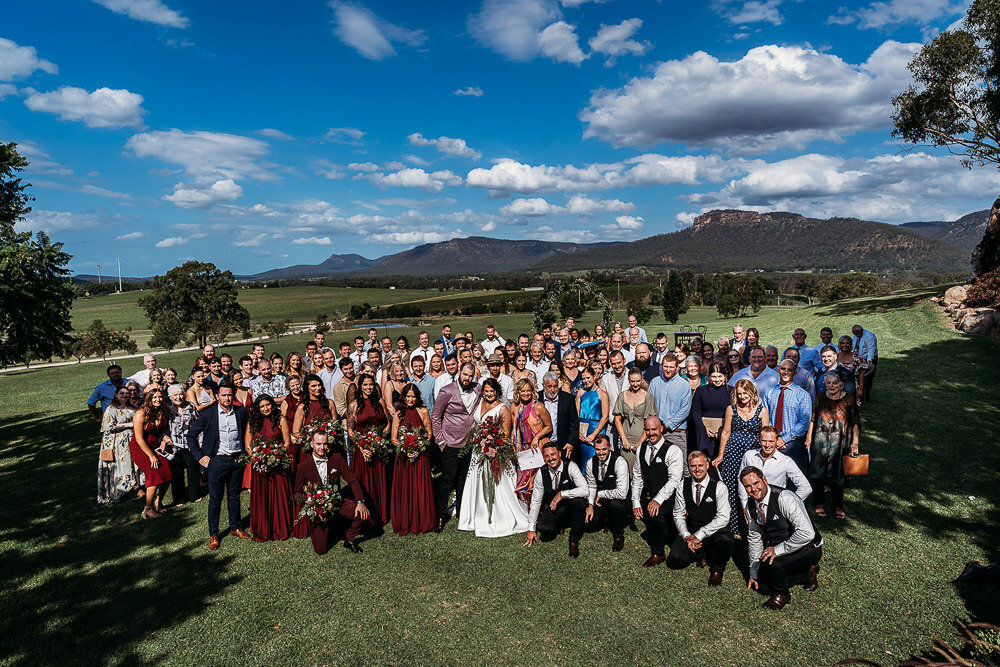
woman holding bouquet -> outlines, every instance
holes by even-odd
[[[297,374],[292,373],[286,377],[285,384],[288,393],[280,406],[280,411],[285,420],[290,434],[296,433],[294,426],[295,417],[298,407],[302,400],[303,394],[302,382]],[[296,438],[290,437],[288,450],[291,456],[291,473],[293,478],[301,451],[301,447]],[[292,353],[291,357],[298,353]]]
[[[355,443],[354,455],[351,463],[352,471],[360,482],[370,503],[365,502],[369,507],[372,521],[378,526],[383,526],[390,520],[390,509],[388,489],[391,463],[384,462],[380,457],[380,453],[359,444],[359,435],[372,431],[384,438],[388,436],[390,424],[381,400],[380,394],[373,375],[363,373],[358,379],[359,390],[355,401],[351,402],[348,409],[347,430],[350,441]]]
[[[503,537],[526,532],[528,523],[528,512],[525,504],[519,499],[515,489],[517,480],[516,451],[511,435],[512,419],[510,411],[501,401],[502,390],[497,380],[488,377],[483,383],[482,398],[473,416],[476,426],[470,435],[470,467],[466,478],[458,530],[473,531],[477,537]]]
[[[249,411],[245,440],[249,443],[251,459],[258,459],[246,467],[251,470],[251,484],[253,491],[251,495],[250,523],[254,541],[287,540],[291,533],[292,520],[290,462],[289,454],[290,434],[286,420],[282,418],[274,399],[265,393],[254,401]],[[277,450],[273,457],[266,454],[268,447]]]
[[[548,440],[552,432],[552,420],[544,404],[538,400],[538,392],[530,381],[523,379],[516,383],[515,388],[516,399],[511,409],[516,413],[514,435],[517,452],[524,451],[529,449],[540,450],[541,443]],[[525,503],[530,497],[534,476],[537,469],[520,469],[515,488],[518,498]]]
[[[335,418],[336,412],[332,400],[326,398],[324,385],[318,375],[310,374],[305,377],[304,387],[301,391],[301,397],[295,410],[291,433],[294,434],[298,451],[294,465],[297,466],[299,461],[306,454],[301,450],[304,438],[303,432],[313,420],[327,421]],[[298,538],[308,538],[310,533],[308,522],[302,521],[294,524],[292,531],[292,536]],[[292,506],[293,516],[297,517],[300,509],[299,505],[293,500]],[[336,451],[339,447],[334,443],[330,448]]]
[[[401,396],[392,424],[392,442],[397,448],[395,458],[391,492],[391,522],[394,530],[398,535],[419,534],[433,532],[436,527],[437,519],[429,457],[427,448],[432,434],[430,415],[423,403],[417,385],[410,383],[401,388]],[[424,446],[424,451],[406,452],[399,446],[409,438]]]

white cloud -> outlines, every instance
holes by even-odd
[[[569,24],[564,21],[558,21],[545,28],[539,35],[539,44],[542,53],[557,62],[566,62],[577,65],[587,58],[579,46],[578,37],[575,32],[575,26]]]
[[[567,213],[579,215],[591,215],[598,212],[628,212],[634,210],[635,205],[629,202],[624,202],[618,199],[604,200],[594,200],[582,195],[576,195],[569,200],[565,208]]]
[[[76,189],[79,192],[86,194],[90,194],[123,201],[131,201],[133,198],[130,194],[114,191],[90,184],[85,184]]]
[[[364,172],[374,172],[379,170],[379,165],[371,162],[365,162],[361,163],[348,163],[347,168],[355,171]]]
[[[637,17],[623,21],[616,25],[606,25],[602,24],[597,34],[589,40],[588,44],[593,52],[603,53],[609,57],[608,64],[613,63],[616,57],[628,54],[639,56],[643,55],[651,46],[648,42],[639,42],[632,39],[636,32],[642,27],[643,21]]]
[[[475,86],[476,87],[470,86],[462,89],[458,89],[453,92],[453,95],[458,96],[465,96],[480,97],[483,95],[483,91],[481,87]]]
[[[50,174],[58,176],[67,177],[73,175],[73,169],[67,167],[55,161],[49,160],[50,156],[37,144],[29,140],[16,141],[18,150],[23,156],[29,159],[30,164],[26,171],[30,174]]]
[[[723,62],[704,52],[659,64],[651,77],[636,77],[621,89],[597,91],[580,117],[587,125],[584,137],[598,137],[617,145],[650,146],[667,141],[695,146],[721,146],[733,152],[769,151],[782,146],[801,147],[816,139],[834,140],[857,131],[887,127],[889,121],[892,95],[906,87],[910,75],[904,68],[921,45],[889,41],[878,47],[864,64],[852,65],[833,55],[806,48],[770,45],[753,48],[739,61]]]
[[[366,237],[366,241],[386,245],[413,245],[442,242],[454,238],[463,238],[467,236],[458,229],[454,232],[424,231],[386,232],[371,234]]]
[[[122,241],[137,240],[141,239],[145,237],[145,232],[137,231],[123,234],[116,237],[116,240]]]
[[[602,4],[611,0],[559,0],[564,7],[575,8],[579,7],[589,2],[592,2],[596,4]]]
[[[319,159],[312,162],[315,173],[331,180],[335,180],[343,178],[347,175],[343,173],[341,166],[326,159]]]
[[[177,236],[173,237],[169,237],[162,239],[155,244],[155,247],[160,249],[167,248],[171,248],[183,245],[187,243],[191,240],[189,237]]]
[[[424,138],[421,133],[414,133],[407,136],[407,139],[411,145],[420,146],[433,146],[440,152],[450,156],[470,158],[474,160],[480,159],[482,155],[480,152],[469,147],[464,139],[443,136],[433,139]]]
[[[258,247],[262,246],[269,235],[263,232],[233,242],[232,245],[236,247]]]
[[[618,227],[624,230],[636,230],[641,229],[644,223],[644,219],[639,216],[630,216],[624,215],[622,216],[617,216],[615,220]]]
[[[500,212],[505,215],[518,216],[543,216],[561,212],[564,210],[562,207],[551,204],[546,200],[542,198],[526,198],[524,199],[516,199],[501,208]]]
[[[423,30],[409,30],[385,21],[363,6],[336,0],[329,3],[334,11],[334,33],[340,40],[366,58],[379,61],[397,54],[393,44],[401,44],[412,47],[421,46],[427,38]]]
[[[162,199],[173,203],[179,207],[189,209],[207,208],[215,204],[231,202],[242,196],[242,188],[231,179],[223,179],[210,184],[190,184],[178,183],[171,195],[163,195]]]
[[[429,173],[420,168],[407,168],[399,171],[387,174],[380,172],[355,175],[355,179],[363,178],[371,181],[381,187],[391,186],[419,188],[429,192],[440,192],[446,186],[457,186],[462,184],[463,179],[452,172],[447,170],[435,171]]]
[[[328,246],[333,244],[332,240],[328,237],[302,237],[293,239],[290,243],[297,245],[315,245]]]
[[[146,112],[141,106],[144,98],[140,95],[124,89],[111,89],[104,87],[89,93],[83,89],[64,85],[54,92],[42,93],[29,89],[25,104],[31,110],[56,114],[61,120],[80,121],[92,128],[111,128],[132,127],[143,129],[142,117]]]
[[[188,19],[165,5],[159,0],[94,0],[99,4],[114,12],[136,20],[153,23],[167,27],[186,28],[191,23]]]
[[[138,157],[152,157],[183,166],[188,176],[210,181],[249,178],[260,180],[272,180],[276,177],[254,161],[268,154],[269,148],[267,143],[257,139],[232,134],[172,129],[168,131],[153,131],[135,135],[127,141],[126,148]]]
[[[21,46],[9,39],[0,38],[0,81],[11,81],[26,77],[39,70],[51,74],[58,73],[58,67],[49,61],[38,57],[36,48],[28,46]]]
[[[836,14],[829,17],[828,22],[838,24],[850,24],[857,23],[861,29],[883,29],[893,26],[910,24],[925,26],[936,21],[946,20],[958,15],[964,14],[969,3],[965,0],[890,0],[873,2],[867,6],[851,12],[842,6]]]
[[[543,28],[560,18],[559,6],[552,0],[484,0],[479,12],[468,18],[468,30],[478,42],[511,60],[525,62],[535,58],[541,51],[540,35]]]
[[[784,0],[749,0],[740,7],[734,11],[728,12],[726,16],[730,23],[737,25],[743,25],[763,22],[770,23],[777,26],[783,23],[784,18],[779,9]]]
[[[29,231],[42,231],[49,234],[82,230],[108,226],[108,217],[94,214],[80,214],[71,212],[35,209],[28,214],[25,220],[15,224],[15,229],[20,232]]]
[[[17,94],[18,91],[16,86],[9,84],[0,84],[0,100],[3,100],[5,97]]]
[[[294,137],[280,130],[272,128],[263,128],[255,131],[256,134],[270,138],[286,141],[295,139]]]
[[[430,165],[429,162],[415,155],[406,155],[403,159],[412,164],[425,167]]]
[[[362,140],[366,133],[358,128],[346,127],[339,127],[337,128],[329,128],[324,137],[325,140],[330,142],[353,145],[360,145]]]
[[[497,226],[496,221],[490,221],[481,225],[480,226],[480,231],[488,233],[496,230]]]

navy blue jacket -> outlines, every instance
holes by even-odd
[[[201,411],[197,419],[192,423],[187,436],[188,446],[196,461],[205,456],[214,457],[219,450],[219,429],[218,404]],[[248,419],[247,409],[238,406],[234,407],[240,442],[243,442]],[[199,434],[203,435],[201,444],[197,443]]]

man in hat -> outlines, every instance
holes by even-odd
[[[497,352],[493,352],[487,359],[488,374],[480,378],[479,382],[480,386],[489,377],[495,379],[500,385],[502,392],[501,398],[505,404],[509,405],[512,401],[514,397],[515,384],[512,378],[502,372],[503,364],[503,356]]]

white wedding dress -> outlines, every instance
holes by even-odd
[[[517,473],[513,464],[509,464],[500,477],[500,481],[496,483],[492,508],[487,503],[484,492],[483,474],[493,475],[487,465],[479,465],[482,457],[474,450],[471,455],[469,470],[465,483],[458,526],[459,530],[474,531],[477,537],[494,538],[526,533],[528,525],[528,513],[527,506],[519,500],[515,492]],[[478,425],[487,417],[496,417],[503,405],[500,404],[481,416],[478,408],[473,416]]]

